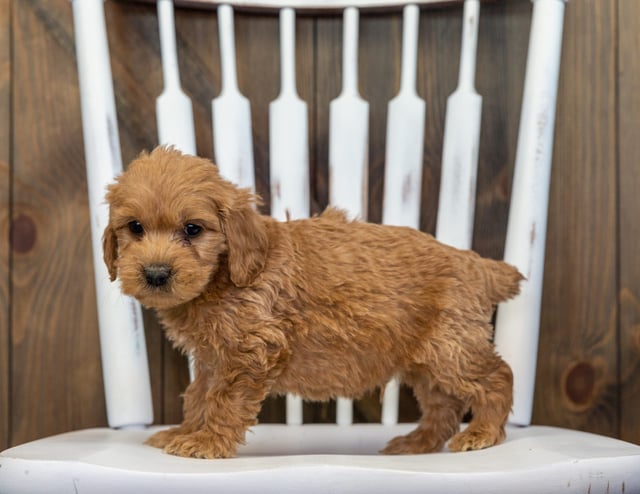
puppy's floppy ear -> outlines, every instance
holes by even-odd
[[[102,238],[103,244],[103,257],[109,273],[111,282],[115,281],[117,274],[117,269],[116,265],[118,245],[117,244],[117,238],[114,230],[109,224],[105,230]]]
[[[221,211],[221,219],[222,227],[226,237],[229,251],[228,256],[229,269],[232,282],[239,287],[249,286],[263,270],[266,262],[268,250],[268,237],[264,221],[258,213],[254,210],[251,195],[246,191],[238,191],[243,197],[241,201],[236,201],[239,205]]]

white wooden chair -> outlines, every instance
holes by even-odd
[[[257,425],[248,435],[237,459],[209,461],[172,457],[142,443],[153,431],[149,379],[139,306],[110,283],[101,255],[100,237],[108,215],[102,199],[105,186],[122,169],[102,0],[73,0],[92,224],[102,353],[109,428],[75,431],[17,446],[0,453],[0,493],[79,492],[493,492],[640,492],[640,446],[583,432],[530,425],[542,279],[553,126],[565,0],[534,0],[532,24],[505,258],[525,272],[528,279],[519,298],[499,308],[495,342],[515,370],[515,402],[504,444],[476,452],[387,457],[376,454],[387,440],[414,427],[397,423],[397,384],[390,383],[386,391],[381,424],[351,424],[351,402],[339,399],[336,425],[302,424],[301,402],[293,396],[287,399],[287,424]],[[281,10],[282,92],[270,107],[272,215],[284,219],[286,209],[294,218],[309,215],[306,107],[296,93],[293,61],[295,8],[344,8],[343,93],[331,104],[330,171],[330,201],[348,209],[355,216],[366,218],[367,104],[358,96],[357,71],[358,7],[398,3],[390,0],[314,1],[239,0],[229,3]],[[437,234],[441,240],[468,249],[472,225],[481,100],[473,88],[479,0],[466,0],[459,87],[448,101]],[[424,105],[415,92],[418,6],[404,6],[401,92],[389,104],[383,222],[417,226],[420,187],[405,186],[420,183],[423,146]],[[236,86],[232,5],[218,6],[223,83],[221,94],[212,104],[216,160],[227,177],[247,187],[254,186],[249,105]],[[175,144],[185,152],[196,152],[190,100],[180,90],[173,25],[173,3],[169,0],[158,0],[165,88],[157,103],[159,142]],[[532,245],[530,231],[534,223],[538,232]],[[540,114],[546,115],[544,130],[538,126]],[[455,142],[449,129],[457,128]],[[281,145],[284,134],[289,145]]]

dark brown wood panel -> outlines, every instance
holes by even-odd
[[[547,244],[547,257],[534,422],[595,431],[640,443],[637,409],[640,405],[640,265],[637,260],[638,226],[637,169],[640,104],[638,97],[638,3],[634,0],[587,0],[567,3]],[[0,246],[0,292],[11,320],[0,321],[0,447],[70,429],[106,424],[96,320],[83,150],[70,3],[66,0],[0,0],[0,174],[0,229],[6,237],[13,223],[13,250]],[[482,3],[476,85],[483,98],[483,125],[480,150],[474,248],[486,256],[502,257],[515,152],[531,7],[530,0]],[[124,164],[156,143],[155,100],[163,89],[155,5],[109,0],[105,2]],[[427,102],[421,229],[433,232],[439,186],[445,102],[457,83],[462,7],[426,9],[421,13],[417,91]],[[340,93],[342,19],[339,13],[316,18],[301,16],[297,24],[298,93],[309,105],[313,213],[322,210],[328,202],[328,103]],[[381,221],[387,104],[399,88],[401,13],[361,13],[360,91],[370,105],[370,220]],[[244,12],[235,15],[239,86],[252,102],[257,188],[269,210],[269,157],[268,106],[279,94],[278,16]],[[213,158],[210,104],[221,88],[216,10],[176,10],[176,27],[183,89],[193,99],[198,154]],[[181,395],[187,383],[185,359],[169,347],[153,312],[144,313],[157,423],[181,420]],[[372,393],[356,404],[356,420],[379,420],[379,396]],[[334,405],[306,406],[304,418],[316,421],[334,420]],[[283,399],[267,402],[261,421],[283,420]],[[408,389],[402,391],[401,418],[416,419],[415,404]]]
[[[329,148],[329,106],[331,101],[341,93],[342,81],[341,77],[342,67],[342,33],[343,27],[341,15],[337,14],[317,19],[316,24],[316,43],[317,57],[315,106],[316,104],[315,123],[316,132],[312,137],[316,142],[315,168],[312,178],[314,182],[315,197],[314,198],[317,208],[321,210],[329,203],[329,175],[328,170]],[[366,78],[366,67],[363,67],[363,56],[361,51],[359,55],[359,81],[361,86],[362,80]],[[367,17],[360,16],[359,32],[362,32],[362,23],[366,21]],[[360,40],[358,49],[363,50],[364,45]]]
[[[67,2],[32,1],[13,2],[13,148],[13,199],[12,334],[12,444],[61,431],[106,423],[102,385],[91,255],[89,220],[81,133],[80,114],[70,6]]]
[[[640,127],[640,60],[638,56],[640,49],[640,31],[637,24],[640,17],[640,3],[635,0],[619,0],[618,15],[619,38],[618,87],[619,191],[619,201],[620,305],[620,438],[640,444],[640,349],[640,258],[638,254],[640,242],[640,222],[637,215],[640,210],[640,177],[638,166],[640,162],[640,142],[638,138]]]
[[[9,284],[10,256],[8,239],[10,234],[10,163],[11,141],[11,47],[12,43],[10,25],[11,0],[0,0],[0,233],[2,240],[0,244],[0,307],[5,308],[0,314],[0,450],[8,447],[10,439],[10,419],[11,415],[10,388],[10,352],[11,346],[9,320],[10,294]]]
[[[534,412],[534,421],[612,435],[617,435],[619,403],[617,378],[616,215],[616,108],[615,64],[616,2],[582,1],[568,3],[566,9],[564,43],[559,91],[551,189],[540,343]]]
[[[435,232],[440,183],[444,127],[447,97],[456,89],[458,77],[458,64],[461,42],[463,6],[459,5],[452,8],[422,11],[420,27],[419,48],[420,53],[417,88],[418,93],[426,103],[421,213],[421,230],[434,234]],[[483,20],[486,15],[484,11],[480,14]]]
[[[360,93],[370,106],[369,161],[369,196],[368,221],[379,223],[382,219],[382,200],[384,188],[384,171],[386,140],[386,126],[388,103],[399,91],[401,56],[402,13],[398,12],[393,14],[364,16],[360,26]]]
[[[483,100],[481,139],[478,162],[478,176],[473,248],[482,255],[501,260],[503,255],[517,140],[531,12],[531,1],[518,1],[490,3],[482,6],[479,30],[476,87]]]

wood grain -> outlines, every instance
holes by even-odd
[[[603,433],[640,443],[640,423],[637,412],[640,401],[640,263],[637,256],[639,199],[637,130],[640,126],[638,40],[639,8],[636,0],[567,2],[563,56],[557,114],[544,295],[534,421]],[[0,297],[10,309],[7,320],[0,320],[0,447],[59,432],[106,423],[97,333],[82,139],[70,4],[67,0],[0,0],[0,174],[0,231],[7,236],[10,222],[13,228],[12,249],[0,244]],[[474,246],[483,256],[502,257],[509,201],[531,8],[529,0],[482,3],[476,86],[483,99],[483,111]],[[156,14],[154,4],[105,1],[124,163],[156,144],[155,100],[162,88]],[[434,232],[440,170],[445,101],[456,85],[460,40],[460,5],[421,12],[417,90],[427,103],[421,229]],[[299,94],[309,104],[313,213],[327,205],[328,104],[340,91],[342,20],[338,13],[314,18],[305,15],[297,20],[297,70]],[[401,13],[362,13],[360,31],[360,91],[370,103],[370,220],[381,221],[387,104],[399,87]],[[269,210],[268,105],[279,93],[278,17],[243,11],[235,15],[239,86],[252,103],[257,188]],[[216,10],[176,9],[176,26],[183,89],[193,100],[198,154],[213,158],[210,101],[221,90]],[[169,347],[153,312],[144,313],[157,423],[181,420],[181,395],[187,382],[184,358]],[[374,392],[356,403],[356,421],[379,420],[379,396]],[[334,404],[305,406],[305,420],[330,421],[335,418]],[[283,400],[268,400],[259,420],[283,421]],[[418,413],[409,389],[402,389],[401,419],[414,420]]]
[[[402,18],[401,12],[388,15],[378,15],[362,16],[360,30],[360,86],[362,98],[370,103],[369,165],[369,197],[368,220],[380,224],[382,217],[382,201],[384,186],[384,172],[386,133],[387,104],[399,91]]]
[[[588,1],[567,3],[552,174],[539,355],[534,410],[534,422],[558,425],[610,435],[617,435],[619,403],[617,376],[616,184],[615,29],[615,3]]]
[[[476,83],[476,89],[483,99],[481,138],[478,161],[477,191],[474,230],[473,249],[483,255],[496,259],[502,259],[504,249],[520,113],[532,2],[526,1],[482,4],[480,17]]]
[[[5,241],[0,242],[0,306],[6,309],[0,313],[0,451],[9,446],[11,425],[10,420],[11,415],[10,386],[10,351],[11,345],[9,319],[10,294],[9,282],[10,272],[10,255],[9,244],[10,216],[10,171],[11,137],[11,46],[12,41],[10,28],[11,16],[11,0],[0,0],[0,236]]]
[[[640,444],[640,346],[640,259],[638,255],[638,246],[640,242],[640,222],[637,217],[640,206],[638,164],[640,160],[640,143],[637,136],[640,126],[640,60],[637,55],[640,50],[640,31],[637,26],[637,21],[640,17],[640,3],[634,0],[619,0],[618,9],[619,48],[618,65],[618,126],[619,164],[619,208],[620,322],[619,352],[620,358],[620,438]]]
[[[97,328],[87,198],[81,131],[79,101],[70,6],[66,3],[30,0],[12,3],[13,41],[13,154],[13,185],[12,348],[12,430],[11,443],[17,443],[57,432],[106,423]]]

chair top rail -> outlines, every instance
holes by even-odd
[[[260,11],[272,11],[284,8],[293,8],[302,13],[320,14],[324,12],[328,13],[342,10],[348,7],[355,7],[359,9],[374,10],[397,10],[410,3],[426,7],[457,5],[463,4],[465,0],[417,0],[413,1],[401,0],[353,0],[349,1],[341,0],[232,0],[224,2],[217,0],[174,0],[175,6],[184,7],[212,9],[224,4],[243,10]],[[127,0],[139,2],[155,2],[155,0]]]

